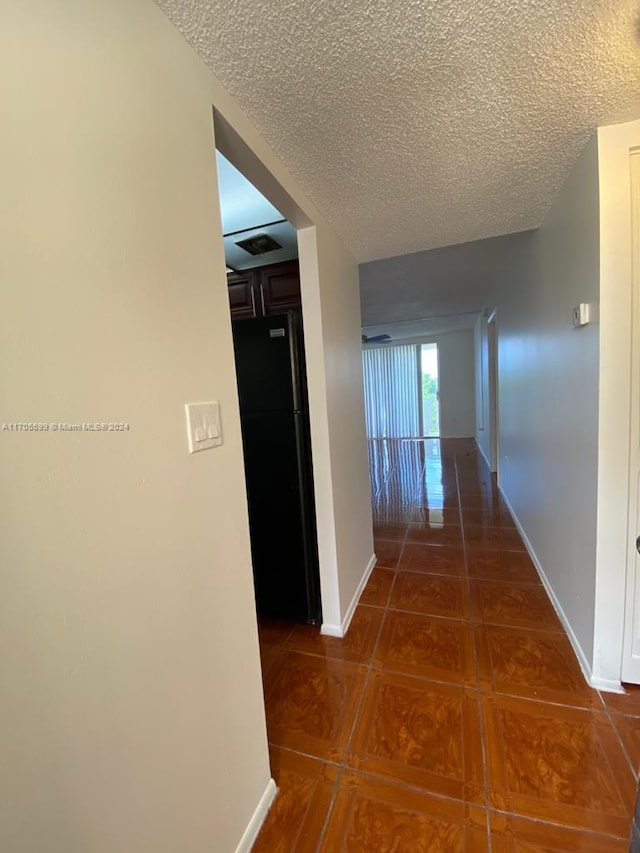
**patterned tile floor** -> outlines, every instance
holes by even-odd
[[[317,628],[273,622],[260,624],[266,711],[273,773],[280,791],[253,851],[348,853],[447,853],[455,851],[506,853],[627,853],[640,763],[640,689],[629,688],[626,695],[601,694],[586,685],[574,653],[485,464],[471,440],[375,441],[370,446],[375,544],[378,561],[344,640],[320,636]]]

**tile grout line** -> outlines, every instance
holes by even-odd
[[[342,767],[344,772],[347,768],[346,763],[357,727],[360,720],[365,702],[365,697],[373,674],[377,652],[387,620],[390,609],[390,605],[400,569],[400,565],[407,540],[410,522],[407,522],[398,560],[393,579],[387,595],[386,603],[382,609],[383,615],[367,668],[367,674],[363,686],[361,695],[347,741]],[[425,792],[421,789],[407,786],[413,790],[419,790],[423,793],[427,793],[433,796],[438,796],[431,792]],[[361,770],[362,775],[378,778],[375,774],[368,774]],[[449,686],[449,682],[440,682]],[[399,780],[393,780],[398,785]],[[330,809],[327,820],[331,811]]]
[[[338,794],[341,780],[345,769],[343,765],[339,766],[330,803],[321,829],[316,849],[316,853],[321,853],[324,843],[335,804]]]
[[[396,564],[394,571],[395,574],[400,570],[400,566],[404,553],[408,532],[408,522],[405,526],[404,534],[401,541],[401,545]],[[389,595],[387,602],[387,605],[390,599],[391,591],[390,587]],[[395,584],[395,575],[394,576],[394,580],[391,586],[392,588]]]
[[[359,721],[364,704],[367,689],[373,669],[373,663],[377,649],[386,619],[387,610],[385,608],[383,617],[380,624],[377,635],[368,664],[366,666],[366,671],[361,692],[352,723],[348,735],[343,758],[343,765],[346,766],[346,760],[351,747],[356,728]]]
[[[483,770],[485,813],[485,822],[487,837],[487,845],[488,853],[492,853],[492,838],[489,807],[489,794],[487,761],[486,728],[482,704],[482,694],[480,688],[480,683],[476,636],[476,631],[473,625],[474,610],[471,592],[471,587],[467,555],[467,549],[462,509],[457,452],[454,457],[455,465],[456,482],[462,538],[463,556],[465,571],[470,621],[470,629],[472,633],[472,642],[476,683],[476,699],[481,735],[481,742]]]
[[[341,763],[337,765],[339,768],[334,791],[330,805],[327,812],[316,851],[320,853],[330,821],[338,794],[341,780],[346,772],[351,769],[347,763],[356,730],[364,708],[366,695],[374,669],[374,663],[377,651],[386,622],[390,602],[396,582],[400,564],[406,543],[408,531],[408,523],[405,523],[403,537],[399,540],[392,540],[401,542],[395,568],[393,569],[394,575],[388,591],[385,604],[380,608],[383,613],[366,669],[361,692],[350,729]]]
[[[487,836],[487,852],[491,853],[493,846],[489,805],[489,792],[487,768],[486,732],[482,706],[482,693],[480,689],[480,672],[478,664],[478,653],[476,641],[476,615],[471,590],[471,578],[469,574],[469,562],[467,558],[467,542],[465,534],[465,524],[462,509],[462,495],[460,489],[460,475],[458,463],[458,453],[454,455],[456,479],[456,485],[458,497],[458,508],[460,516],[460,527],[462,534],[462,546],[469,610],[469,628],[472,633],[473,659],[476,681],[476,702],[478,710],[478,722],[480,729],[480,743],[482,750],[482,771],[484,786],[485,820],[485,828]]]
[[[600,713],[602,709],[589,706],[584,706],[570,705],[565,702],[554,702],[547,699],[537,699],[533,697],[523,696],[519,696],[499,691],[494,688],[490,693],[499,696],[503,696],[515,698],[521,701],[526,701],[539,702],[544,705],[555,704],[561,707],[570,708],[591,714]],[[630,759],[615,725],[614,721],[610,719],[609,710],[603,699],[601,691],[596,691],[601,704],[605,709],[609,718],[609,724],[614,729],[618,740],[623,749],[626,760],[630,765]],[[488,815],[492,812],[522,817],[522,815],[504,810],[492,808],[489,804],[488,794],[489,788],[487,783],[487,801]],[[579,831],[598,835],[592,830],[588,830],[583,827]],[[484,714],[483,716],[483,737],[486,737],[486,726],[484,726]],[[605,833],[605,837],[614,838],[619,838]],[[637,780],[637,775],[631,766],[631,768],[635,779]],[[538,820],[538,822],[545,822],[535,818],[526,818],[529,820]],[[560,823],[557,825],[566,826],[568,825]],[[497,549],[501,551],[513,549]],[[505,757],[503,752],[503,762]]]
[[[543,818],[535,817],[506,809],[501,809],[492,807],[488,807],[487,812],[491,814],[496,814],[546,826],[567,830],[583,835],[587,835],[594,839],[601,839],[627,842],[628,838],[610,833],[596,831],[590,828],[566,823],[547,817]]]
[[[386,610],[393,586],[395,582],[395,574],[397,567],[394,571],[394,576],[387,595],[387,602],[382,609],[383,613],[377,635],[363,681],[361,692],[347,739],[341,761],[338,765],[338,770],[332,798],[326,813],[316,850],[319,853],[323,846],[338,795],[341,781],[347,769],[347,759],[356,728],[363,706],[372,666],[372,661],[386,617]],[[406,538],[406,527],[398,558],[398,563],[404,547],[404,538]]]
[[[374,644],[373,644],[365,677],[360,698],[354,716],[353,722],[351,726],[344,755],[345,762],[352,744],[355,731],[361,715],[365,701],[365,697],[374,667],[374,663],[381,638],[386,622],[392,592],[395,585],[396,577],[397,573],[395,573],[387,595],[387,602],[383,609],[383,614]]]
[[[623,837],[612,833],[602,832],[587,827],[564,823],[560,820],[545,817],[544,819],[507,809],[471,804],[489,814],[493,813],[541,824],[565,829],[579,833],[583,833],[593,837],[620,840],[627,840]],[[355,772],[368,779],[383,781],[398,788],[447,802],[469,805],[462,799],[426,789],[402,780],[396,779],[390,780],[371,771],[359,769]],[[352,768],[350,768],[329,759],[319,759],[317,756],[287,747],[271,744],[281,750],[308,758],[335,768],[340,775]],[[337,789],[337,779],[335,784]]]
[[[342,760],[338,765],[338,771],[334,789],[330,804],[327,811],[316,849],[316,853],[321,853],[340,788],[340,784],[344,775],[350,768],[347,763],[356,729],[364,708],[365,700],[373,669],[375,657],[385,623],[392,592],[395,585],[398,568],[396,566],[393,579],[389,588],[385,605],[381,608],[383,613],[366,669],[359,699],[356,707],[343,753]],[[400,561],[404,547],[407,531],[406,526],[398,558],[398,566]]]
[[[547,698],[539,700],[533,697],[513,696],[522,701],[538,701],[545,705],[550,704],[555,704],[561,707],[571,708],[591,714],[596,714],[600,713],[604,710],[605,714],[618,742],[621,747],[627,763],[631,771],[636,782],[638,781],[638,774],[633,766],[630,756],[628,752],[609,709],[602,695],[602,691],[595,689],[597,696],[600,701],[600,707],[571,705],[566,702],[559,702],[555,703]],[[514,694],[505,694],[495,689],[491,692],[499,696],[503,695],[507,696],[511,696]],[[498,809],[492,809],[490,810],[499,813],[511,814]],[[501,549],[495,550],[515,552],[515,549]],[[488,798],[487,800],[488,808],[490,808]],[[488,797],[488,785],[487,787],[487,799]],[[563,630],[562,634],[566,634]]]
[[[404,534],[400,541],[399,555],[395,569],[386,569],[394,572],[384,605],[362,605],[382,611],[382,615],[369,656],[363,656],[359,664],[363,672],[361,691],[348,732],[341,761],[334,761],[274,743],[269,744],[287,752],[308,757],[322,764],[335,768],[336,776],[330,800],[315,849],[318,853],[326,843],[328,831],[336,806],[337,799],[346,774],[350,771],[370,779],[384,780],[396,786],[438,799],[456,802],[466,805],[484,809],[487,849],[491,851],[494,839],[498,843],[500,837],[492,838],[491,815],[499,815],[522,819],[529,822],[560,827],[578,833],[583,833],[594,839],[606,839],[625,840],[616,834],[545,818],[536,817],[518,812],[492,806],[489,799],[488,732],[483,706],[485,697],[509,697],[529,704],[556,705],[560,707],[601,714],[615,731],[616,739],[636,780],[637,776],[614,719],[614,713],[604,700],[601,691],[596,691],[601,704],[598,708],[570,705],[565,701],[550,701],[549,699],[518,695],[493,689],[483,690],[480,684],[479,650],[476,643],[476,631],[486,622],[476,617],[471,595],[471,584],[474,579],[469,575],[468,554],[461,491],[461,477],[465,477],[466,488],[471,489],[472,470],[462,471],[463,460],[459,458],[461,451],[456,451],[451,459],[447,459],[447,466],[453,464],[456,483],[457,507],[462,537],[462,547],[468,603],[468,616],[465,620],[472,632],[473,644],[472,650],[476,680],[475,690],[479,716],[484,782],[484,806],[478,806],[467,799],[464,793],[461,798],[432,791],[417,784],[413,785],[394,777],[389,779],[376,773],[357,767],[351,767],[348,763],[358,724],[363,714],[365,698],[373,676],[378,671],[393,674],[395,670],[380,669],[374,664],[389,615],[397,609],[392,607],[393,596],[398,584],[400,571],[411,572],[417,575],[429,576],[434,574],[400,569],[412,522],[404,522]],[[453,686],[452,682],[422,675],[411,674],[413,679]],[[462,621],[460,617],[434,615],[417,612],[412,615],[437,619]],[[292,626],[285,640],[273,648],[287,650],[285,646],[295,630]],[[287,649],[306,655],[323,658],[332,656],[293,649]],[[457,683],[463,692],[474,690],[472,686]],[[359,663],[341,658],[333,658],[344,663]],[[516,832],[515,828],[509,827],[509,837]],[[632,718],[637,715],[623,713],[622,716]],[[465,820],[462,825],[469,830],[470,826]],[[501,751],[504,752],[504,743],[500,743]],[[526,630],[545,631],[541,628]],[[504,625],[508,628],[517,626]],[[414,611],[398,611],[410,613]],[[508,549],[495,549],[501,551]]]
[[[637,783],[639,779],[639,774],[631,759],[631,757],[623,740],[620,734],[613,715],[602,696],[602,691],[599,691],[601,700],[604,707],[604,712],[624,753],[628,764]]]

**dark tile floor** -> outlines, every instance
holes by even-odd
[[[267,720],[273,774],[280,790],[253,851],[383,853],[447,853],[455,851],[507,853],[621,853],[628,850],[640,759],[640,688],[630,688],[626,695],[601,694],[587,686],[570,645],[509,514],[475,445],[467,440],[375,441],[370,446],[375,543],[378,560],[345,639],[322,637],[316,628],[278,623],[260,624]]]

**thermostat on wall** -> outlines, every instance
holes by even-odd
[[[591,307],[589,303],[581,303],[572,308],[572,324],[575,329],[586,325],[591,322]]]

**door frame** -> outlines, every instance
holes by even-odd
[[[599,128],[597,132],[599,187],[600,248],[600,301],[597,321],[599,325],[598,473],[597,498],[595,598],[591,685],[604,690],[620,691],[624,642],[625,600],[627,579],[631,396],[631,296],[632,292],[631,249],[631,203],[630,154],[640,148],[640,120]]]
[[[489,460],[491,473],[495,473],[499,483],[500,451],[499,388],[499,356],[498,315],[496,308],[487,316],[488,389],[490,456]]]
[[[621,678],[623,682],[640,683],[640,555],[636,546],[636,538],[640,533],[640,315],[640,150],[629,153],[629,169],[631,176],[631,214],[630,218],[632,250],[631,287],[631,359],[629,454],[629,478],[627,516],[628,516],[625,608],[621,670]]]
[[[315,474],[314,487],[323,625],[322,632],[339,637],[344,634],[341,610],[339,564],[336,519],[336,502],[331,461],[331,438],[328,426],[329,422],[326,377],[324,366],[326,311],[324,316],[320,296],[320,265],[325,253],[318,245],[318,230],[314,221],[279,179],[277,172],[261,159],[232,123],[218,108],[213,107],[214,145],[281,213],[297,231],[301,294],[305,326],[304,334],[312,454]],[[247,139],[252,140],[252,133],[247,133]]]

